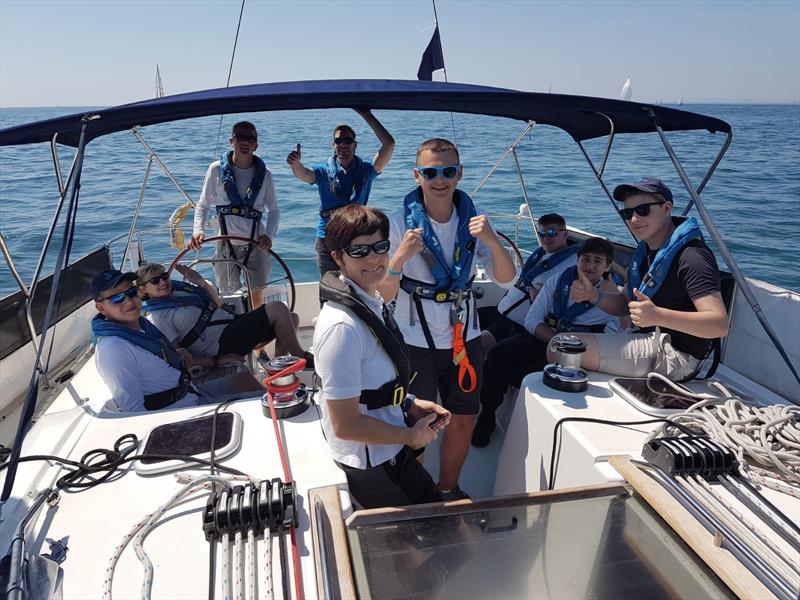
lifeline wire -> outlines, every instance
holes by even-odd
[[[230,82],[238,40],[242,18],[245,2],[245,0],[242,0],[235,38],[232,53],[226,85],[226,88],[230,86]],[[214,154],[216,156],[218,151],[220,134],[224,115],[220,114],[220,120]]]

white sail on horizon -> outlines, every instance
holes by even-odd
[[[154,86],[153,98],[160,98],[164,96],[163,86],[158,63],[157,64],[156,75],[155,88]]]
[[[622,87],[620,94],[620,99],[630,101],[632,97],[631,79],[629,75]]]

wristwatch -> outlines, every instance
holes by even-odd
[[[408,393],[403,401],[402,406],[403,413],[407,413],[410,409],[413,403],[416,399],[416,395]]]

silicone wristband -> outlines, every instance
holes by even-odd
[[[390,276],[397,277],[401,277],[402,275],[402,270],[400,271],[395,271],[390,268],[388,269],[388,273]]]

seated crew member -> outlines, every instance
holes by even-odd
[[[578,281],[601,292],[619,293],[609,274],[614,255],[613,245],[602,237],[587,238],[577,249],[577,264],[564,270],[560,275],[548,278],[524,319],[525,331],[502,340],[488,352],[484,364],[484,378],[481,394],[481,411],[472,436],[472,444],[477,447],[486,446],[495,427],[495,412],[502,402],[508,385],[520,386],[523,378],[529,373],[542,370],[546,362],[546,352],[549,341],[556,333],[584,331],[602,332],[609,325],[618,325],[617,318],[605,312],[590,302],[576,302],[569,298],[573,282]]]
[[[216,235],[231,235],[255,240],[257,245],[237,240],[217,242],[214,258],[234,258],[245,267],[251,286],[251,305],[253,309],[260,307],[264,300],[264,289],[268,284],[271,265],[269,254],[278,229],[280,215],[271,172],[254,152],[258,147],[256,127],[248,121],[241,121],[233,125],[230,141],[232,151],[225,152],[218,161],[211,163],[205,177],[199,201],[196,206],[192,237],[187,247],[198,250],[204,238],[204,229],[210,207],[215,206],[218,218]],[[219,288],[227,292],[237,289],[241,286],[241,270],[239,266],[230,262],[214,263],[215,275]],[[266,222],[262,221],[266,213]]]
[[[389,221],[383,213],[358,204],[338,210],[328,224],[325,239],[341,272],[328,272],[321,281],[322,294],[327,301],[321,310],[314,333],[316,367],[321,380],[320,404],[324,431],[335,461],[346,473],[350,494],[365,508],[408,505],[443,500],[439,490],[426,470],[415,458],[411,449],[424,448],[450,420],[449,412],[434,403],[406,395],[410,371],[407,347],[378,290],[378,285],[387,273],[389,242]],[[406,418],[416,422],[410,427],[406,425]],[[433,423],[441,415],[442,421]]]
[[[297,144],[297,148],[288,155],[287,160],[295,177],[307,183],[316,185],[320,198],[319,220],[316,235],[317,266],[321,277],[325,272],[338,269],[324,241],[327,222],[334,210],[350,204],[367,204],[373,182],[389,163],[393,152],[395,142],[392,136],[368,109],[354,109],[364,119],[379,139],[381,146],[372,161],[362,159],[355,154],[357,146],[356,134],[353,128],[348,125],[339,125],[334,129],[332,146],[334,153],[326,163],[317,163],[308,168],[301,163],[301,145]]]
[[[673,197],[670,189],[659,179],[648,177],[635,183],[617,186],[613,193],[614,199],[623,203],[624,208],[619,211],[633,233],[640,241],[628,266],[626,294],[602,294],[579,281],[573,284],[571,297],[577,301],[591,301],[612,314],[629,314],[633,325],[639,328],[638,332],[624,332],[604,335],[578,334],[588,347],[581,360],[584,368],[622,376],[643,376],[652,371],[680,380],[693,377],[712,348],[712,340],[728,334],[728,317],[721,294],[719,270],[713,254],[705,243],[695,218],[671,218]]]
[[[480,313],[481,321],[491,319],[491,323],[481,334],[484,352],[488,352],[495,344],[515,334],[525,331],[524,320],[533,301],[544,284],[549,278],[558,276],[566,269],[575,265],[577,245],[568,245],[566,222],[563,217],[556,213],[550,213],[541,216],[538,220],[538,231],[541,246],[528,257],[514,286],[508,290],[499,302],[496,309],[490,308],[491,313],[482,308]]]
[[[384,299],[397,298],[396,319],[410,348],[412,369],[418,373],[411,386],[411,392],[426,398],[441,397],[442,405],[453,414],[441,445],[439,486],[448,501],[468,497],[458,484],[478,410],[483,354],[475,300],[472,296],[472,283],[478,261],[486,268],[487,275],[501,287],[510,289],[517,276],[517,270],[511,258],[502,246],[487,217],[457,185],[463,174],[456,145],[444,139],[432,139],[422,143],[418,149],[413,173],[418,187],[405,197],[403,207],[390,217],[390,238],[392,242],[389,275],[380,286]]]
[[[97,370],[111,391],[113,400],[118,410],[126,412],[155,410],[191,406],[228,400],[238,397],[263,393],[263,389],[249,373],[241,373],[196,386],[192,386],[190,374],[183,368],[191,365],[191,356],[184,350],[175,350],[168,339],[152,324],[141,316],[141,302],[135,282],[137,274],[108,270],[98,274],[92,279],[91,292],[98,315],[91,321]]]
[[[158,263],[149,263],[137,269],[137,277],[143,300],[143,312],[177,347],[186,348],[194,355],[193,364],[210,367],[240,359],[259,345],[276,339],[276,354],[288,353],[308,360],[308,367],[313,367],[313,357],[301,347],[297,335],[297,317],[283,302],[271,302],[241,316],[234,315],[223,308],[223,300],[196,270],[178,264],[176,268],[190,283],[170,280],[163,266]]]

